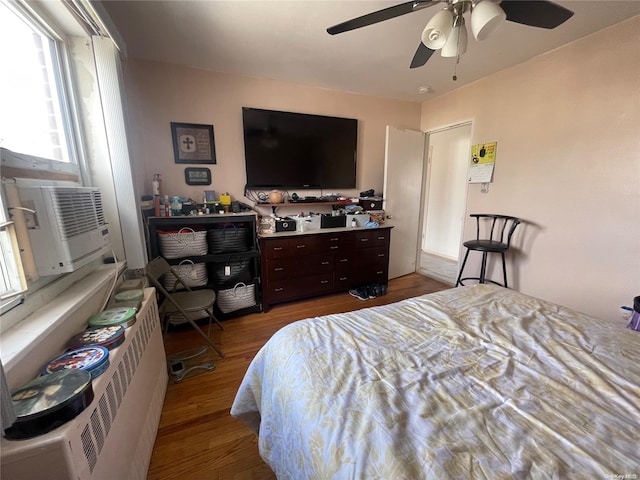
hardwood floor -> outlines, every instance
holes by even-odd
[[[415,273],[390,281],[386,296],[363,301],[343,293],[275,306],[269,312],[252,314],[223,322],[225,330],[221,331],[214,325],[211,329],[211,338],[225,352],[225,358],[220,359],[208,350],[205,354],[186,362],[187,366],[213,360],[217,369],[190,377],[177,384],[170,379],[148,475],[148,480],[188,479],[227,480],[256,480],[276,478],[259,456],[256,436],[239,421],[229,416],[229,411],[242,378],[255,354],[276,331],[287,324],[300,319],[395,302],[410,297],[442,290],[451,287]],[[201,338],[190,326],[172,328],[164,339],[167,355],[203,345]]]

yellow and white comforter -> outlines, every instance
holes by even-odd
[[[259,433],[260,454],[280,479],[387,479],[640,478],[640,335],[618,322],[603,322],[573,311],[493,285],[475,285],[427,295],[389,305],[299,321],[280,330],[267,342],[250,365],[230,412]]]

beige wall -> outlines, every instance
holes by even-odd
[[[205,165],[212,170],[212,187],[218,194],[228,190],[234,199],[243,200],[243,190],[246,179],[245,174],[241,108],[245,106],[278,110],[355,118],[359,119],[357,171],[357,189],[340,192],[350,195],[371,188],[379,192],[383,186],[385,126],[389,123],[400,127],[418,129],[420,120],[420,104],[396,101],[322,89],[290,83],[223,74],[167,64],[131,60],[124,63],[124,68],[131,133],[130,139],[137,187],[140,193],[150,193],[153,173],[162,173],[165,194],[189,196],[201,201],[204,187],[188,187],[184,181],[184,168],[193,165],[175,164],[172,147],[170,122],[212,124],[214,128],[217,165]],[[310,195],[318,192],[305,191]]]
[[[241,107],[246,106],[359,118],[358,188],[351,193],[370,188],[382,190],[385,126],[430,130],[471,119],[473,123],[472,143],[498,141],[496,172],[488,194],[481,194],[479,185],[470,186],[467,212],[500,212],[521,216],[527,223],[517,231],[517,261],[509,266],[514,288],[601,317],[618,317],[618,305],[628,304],[640,291],[640,92],[639,17],[420,105],[267,80],[234,76],[159,63],[130,60],[124,63],[131,131],[131,147],[138,192],[149,193],[153,173],[162,173],[166,193],[200,197],[202,189],[184,185],[184,165],[173,163],[170,121],[214,124],[218,165],[211,165],[214,190],[229,191],[235,199],[243,200],[244,172]],[[471,225],[467,221],[464,238],[472,236]]]
[[[493,182],[488,193],[481,193],[479,184],[469,186],[467,214],[489,212],[510,214],[523,218],[526,223],[517,233],[518,253],[512,266],[513,286],[524,293],[544,298],[600,317],[619,318],[618,306],[631,303],[634,296],[640,295],[640,16],[623,23],[423,104],[421,126],[424,131],[473,119],[472,144],[497,141],[497,158]],[[467,218],[464,239],[476,234]]]

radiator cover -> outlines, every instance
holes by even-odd
[[[146,479],[150,459],[156,435],[168,380],[164,349],[154,289],[148,288],[135,324],[126,330],[124,343],[110,352],[110,366],[105,372],[93,381],[94,398],[91,404],[73,420],[46,434],[27,440],[1,440],[1,466],[2,478],[14,480],[31,480],[84,479],[95,480]]]

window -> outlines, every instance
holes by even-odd
[[[62,164],[75,167],[77,157],[74,146],[63,69],[64,44],[58,34],[45,24],[22,3],[0,1],[0,43],[4,46],[0,51],[0,63],[3,67],[3,73],[0,77],[0,142],[3,166],[17,167],[16,161],[31,165],[39,159],[46,170],[53,164]],[[22,301],[21,293],[27,289],[20,261],[20,255],[11,215],[4,185],[0,203],[0,309],[3,313]],[[35,288],[39,285],[28,285]]]
[[[61,71],[61,43],[52,33],[35,21],[30,19],[17,8],[11,8],[8,4],[0,3],[0,43],[11,48],[2,48],[0,59],[4,72],[0,77],[0,101],[3,107],[3,112],[0,118],[0,146],[16,152],[66,162],[74,161],[70,139],[69,117],[65,105],[64,83]]]
[[[0,245],[2,245],[2,249],[0,253],[0,312],[8,308],[10,308],[20,303],[22,299],[20,295],[26,288],[24,277],[20,263],[18,247],[12,222],[7,221],[2,195],[0,197]]]

